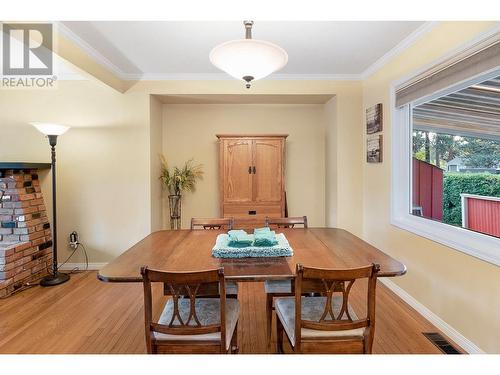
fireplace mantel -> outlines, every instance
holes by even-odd
[[[14,170],[35,169],[50,169],[52,164],[48,163],[24,162],[23,162],[0,162],[0,170]]]

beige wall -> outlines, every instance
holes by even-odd
[[[150,96],[150,157],[151,211],[151,231],[161,230],[162,226],[163,214],[162,189],[161,181],[159,179],[161,172],[161,162],[160,155],[162,154],[163,140],[163,104],[154,96]]]
[[[405,263],[408,268],[408,275],[392,280],[449,324],[485,351],[500,353],[500,342],[498,335],[500,331],[500,268],[390,225],[391,134],[392,123],[390,114],[389,89],[392,82],[422,67],[473,38],[494,24],[486,22],[446,22],[439,25],[395,58],[363,83],[363,109],[379,102],[384,104],[384,162],[380,164],[371,164],[363,163],[364,187],[364,238],[371,243]]]
[[[215,217],[219,215],[218,154],[218,144],[215,135],[219,133],[243,134],[274,133],[290,134],[286,142],[286,186],[289,215],[307,215],[312,226],[325,226],[325,134],[323,114],[323,105],[250,104],[204,105],[195,104],[185,105],[164,105],[164,120],[163,124],[164,152],[171,165],[182,165],[186,160],[193,158],[204,165],[204,179],[198,183],[196,193],[186,194],[183,203],[183,227],[188,227],[191,217]]]
[[[362,236],[363,184],[363,178],[361,166],[364,159],[364,146],[362,142],[364,129],[363,116],[359,109],[362,105],[361,88],[355,86],[343,91],[341,95],[336,96],[336,115],[335,124],[336,128],[334,142],[331,146],[336,154],[336,172],[333,176],[336,184],[337,199],[336,208],[337,227],[344,228],[357,235]]]
[[[338,124],[337,117],[338,113],[337,102],[337,97],[332,97],[324,106],[325,140],[325,219],[325,225],[328,227],[337,227],[338,223],[337,217],[338,211],[338,198],[337,175],[339,166],[338,165],[338,149],[337,145],[338,135]]]
[[[108,87],[89,81],[60,82],[56,90],[0,90],[0,161],[18,161],[49,162],[50,151],[47,139],[30,125],[29,121],[56,122],[74,127],[61,137],[57,146],[58,160],[58,201],[59,259],[63,261],[70,253],[66,245],[70,231],[77,230],[89,253],[90,261],[96,263],[109,261],[150,232],[149,110],[149,97],[141,94],[123,95]],[[44,173],[42,187],[49,210],[51,202],[49,173]],[[82,262],[83,258],[78,254],[70,262]]]

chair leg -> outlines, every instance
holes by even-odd
[[[279,354],[283,354],[284,353],[283,342],[284,328],[282,323],[278,316],[276,316],[277,334],[277,351]]]
[[[238,323],[237,321],[235,328],[232,339],[231,338],[230,350],[231,354],[238,354],[239,350],[238,343]]]
[[[272,348],[272,321],[273,299],[273,295],[271,294],[266,294],[266,312],[267,334],[267,342],[269,350],[273,349]]]

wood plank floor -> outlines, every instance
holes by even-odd
[[[50,288],[34,287],[0,301],[0,353],[145,353],[143,319],[143,308],[142,285],[134,283],[114,284],[97,281],[96,272],[84,272],[73,275],[70,281],[60,286]],[[377,292],[377,323],[373,353],[441,353],[438,349],[423,336],[422,332],[438,331],[437,329],[379,282]],[[239,339],[240,353],[266,353],[265,295],[263,283],[240,283],[240,293],[241,311],[238,335]],[[161,285],[155,288],[155,313],[158,314],[165,299],[161,294]],[[362,289],[355,291],[352,302],[356,313],[362,304]]]

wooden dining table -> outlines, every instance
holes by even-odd
[[[293,256],[287,257],[239,258],[216,258],[212,256],[212,251],[217,235],[226,232],[215,230],[163,230],[152,233],[123,253],[99,271],[98,278],[106,282],[142,282],[140,271],[141,266],[173,272],[192,272],[224,267],[225,278],[239,282],[294,278],[297,263],[309,267],[335,269],[360,267],[374,263],[380,265],[379,277],[391,277],[405,274],[407,266],[347,231],[336,228],[309,228],[307,229],[278,229],[277,233],[284,233],[293,251]]]

